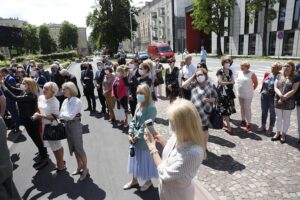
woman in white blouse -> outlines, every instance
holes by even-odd
[[[53,115],[58,116],[59,114],[59,102],[55,96],[56,95],[58,91],[58,87],[56,83],[52,82],[48,82],[43,86],[44,95],[39,96],[38,101],[38,107],[40,112],[39,113],[35,113],[33,117],[35,119],[42,119],[43,128],[43,130],[46,124],[51,124],[55,119]],[[50,147],[53,152],[55,156],[57,165],[56,169],[57,173],[62,171],[62,170],[66,169],[64,159],[63,160],[64,150],[60,140],[56,141],[44,141],[44,146],[46,147]]]
[[[62,87],[63,93],[66,98],[63,103],[60,111],[59,118],[66,122],[66,132],[69,149],[71,156],[74,151],[77,162],[77,170],[71,174],[76,175],[81,174],[79,181],[85,180],[89,175],[89,171],[87,167],[87,159],[86,154],[83,148],[82,129],[82,125],[80,122],[81,110],[82,106],[81,102],[79,98],[77,98],[78,92],[76,87],[73,82],[65,82]]]
[[[173,102],[170,107],[168,113],[170,126],[170,131],[173,133],[171,137],[168,141],[164,140],[157,132],[153,137],[147,130],[144,136],[153,159],[157,167],[159,178],[159,195],[161,200],[181,200],[185,199],[192,200],[213,199],[210,195],[202,189],[195,177],[198,169],[203,160],[206,156],[205,149],[205,141],[200,118],[197,109],[190,101],[180,99]],[[164,147],[162,159],[158,153],[155,143],[159,143]]]

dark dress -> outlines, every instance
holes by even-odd
[[[218,95],[218,107],[223,116],[229,116],[234,113],[236,113],[236,111],[234,101],[235,97],[233,89],[233,84],[229,84],[231,85],[221,86],[223,85],[218,85],[217,89]],[[218,70],[216,75],[222,77],[222,80],[228,82],[232,80],[232,76],[233,74],[232,70],[229,69],[229,75],[226,75],[222,68],[219,70]]]
[[[169,97],[175,97],[179,96],[179,83],[178,81],[179,69],[176,67],[175,66],[171,73],[170,70],[170,68],[166,70],[165,80],[166,86],[166,96]],[[168,88],[168,85],[172,85],[172,90],[171,92]]]

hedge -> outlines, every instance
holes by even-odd
[[[38,55],[20,56],[15,58],[17,62],[22,62],[28,58],[34,60],[38,62],[46,61],[60,59],[71,59],[78,56],[77,52],[75,51],[69,51],[71,52],[55,53],[42,55]]]

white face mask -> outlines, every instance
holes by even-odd
[[[25,92],[26,88],[24,84],[20,84],[20,88],[23,92],[24,90]]]
[[[230,68],[230,63],[225,63],[224,66],[227,70],[228,69]]]
[[[205,81],[206,79],[207,78],[203,75],[201,75],[197,77],[198,84],[199,83],[201,83]]]
[[[138,70],[140,71],[138,71],[141,76],[145,75],[144,74],[144,70],[140,69]]]

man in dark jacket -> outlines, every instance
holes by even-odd
[[[19,129],[20,123],[20,119],[18,111],[16,105],[16,101],[9,95],[4,95],[6,96],[7,108],[10,113],[12,117],[13,125],[12,125],[14,129],[12,129],[16,132],[18,132],[21,130]],[[6,83],[13,87],[16,87],[16,82],[14,78],[10,75],[8,69],[6,68],[2,68],[0,72],[1,72],[1,76],[2,76],[5,82]]]
[[[56,97],[60,103],[60,108],[65,98],[62,92],[62,86],[64,82],[65,81],[63,76],[59,73],[60,69],[58,65],[56,64],[52,64],[51,67],[51,72],[50,79],[51,81],[56,83],[59,89],[58,94],[57,92]]]
[[[83,88],[83,92],[86,97],[88,104],[88,108],[87,108],[83,111],[91,111],[96,112],[96,104],[94,92],[94,87],[95,89],[94,82],[94,76],[92,66],[91,64],[87,64],[87,65],[86,69],[81,72],[81,81]]]
[[[98,95],[102,108],[101,112],[102,114],[106,114],[106,103],[105,98],[103,94],[103,90],[102,85],[105,74],[105,69],[104,65],[100,62],[96,64],[98,69],[96,72],[95,77],[95,84],[97,88]]]
[[[6,137],[7,137],[6,132],[6,126],[2,117],[0,117],[0,150],[1,154],[0,159],[0,199],[3,200],[21,200],[21,199],[13,181],[13,167],[10,158],[9,154],[9,150],[7,146],[7,142]]]
[[[80,98],[81,98],[81,94],[77,83],[77,78],[67,70],[65,69],[64,69],[60,71],[60,73],[64,78],[65,82],[69,82],[69,81],[74,83],[78,91],[78,93],[77,97]]]

